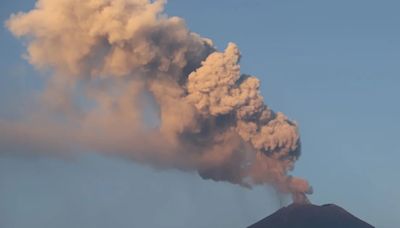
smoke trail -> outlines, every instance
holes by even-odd
[[[25,143],[40,150],[53,150],[58,146],[60,151],[72,151],[79,147],[106,153],[114,153],[159,168],[173,168],[190,171],[197,171],[203,178],[229,182],[249,187],[253,185],[269,183],[286,192],[306,193],[310,188],[307,181],[287,175],[300,155],[300,142],[297,125],[281,113],[272,111],[264,102],[259,90],[260,83],[258,78],[240,73],[240,51],[234,43],[230,43],[222,53],[214,48],[211,40],[202,37],[188,30],[183,19],[176,17],[169,17],[163,13],[164,1],[132,0],[39,0],[30,12],[12,15],[6,25],[15,36],[27,38],[27,54],[29,62],[40,70],[50,70],[53,76],[49,78],[47,87],[42,96],[42,104],[47,110],[45,118],[23,124],[0,124],[0,136],[4,138],[23,135],[24,143],[16,140],[7,144],[7,149]],[[157,118],[149,118],[149,112],[157,112]]]

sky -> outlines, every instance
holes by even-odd
[[[400,156],[397,144],[400,127],[397,118],[400,114],[400,106],[396,105],[400,96],[400,83],[398,62],[400,58],[400,16],[397,11],[400,5],[397,1],[377,1],[367,0],[343,1],[314,1],[241,0],[201,1],[169,0],[166,9],[166,14],[183,17],[192,31],[213,39],[218,49],[223,50],[229,42],[236,42],[242,53],[241,70],[261,79],[261,91],[267,104],[275,110],[283,112],[299,124],[302,143],[302,154],[293,173],[298,176],[306,177],[314,188],[314,194],[309,197],[314,204],[334,203],[377,227],[394,228],[400,223],[400,189],[398,160]],[[251,190],[227,183],[202,180],[198,175],[171,170],[155,170],[149,167],[115,157],[88,153],[66,158],[0,153],[0,226],[5,228],[40,227],[172,227],[244,227],[268,215],[280,207],[282,201],[287,204],[288,198],[281,199],[270,187],[257,187]],[[17,119],[30,108],[29,98],[43,88],[43,76],[22,58],[24,51],[23,42],[14,38],[3,25],[0,31],[0,108],[0,116],[4,121]],[[0,4],[0,18],[3,23],[12,13],[32,9],[34,0],[3,0]]]

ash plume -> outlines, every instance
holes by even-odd
[[[304,194],[311,191],[307,181],[287,175],[300,155],[300,141],[297,124],[289,119],[282,113],[272,111],[264,102],[259,90],[260,82],[257,78],[240,72],[240,52],[235,43],[229,43],[224,51],[218,51],[210,40],[188,30],[182,18],[168,16],[163,12],[165,1],[131,0],[38,0],[34,9],[26,13],[19,13],[11,16],[6,25],[14,35],[25,39],[27,46],[27,60],[38,69],[52,73],[40,98],[40,114],[32,114],[31,118],[18,123],[0,123],[0,140],[4,150],[17,151],[24,147],[34,151],[70,153],[75,150],[86,149],[124,157],[162,169],[176,169],[198,172],[201,177],[218,181],[226,181],[248,187],[269,183],[281,191]]]

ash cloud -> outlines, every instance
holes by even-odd
[[[287,175],[300,155],[300,141],[297,124],[289,119],[282,113],[271,110],[264,102],[259,90],[260,82],[257,78],[240,72],[240,53],[236,44],[230,42],[224,51],[217,51],[211,40],[190,31],[182,18],[168,16],[163,12],[165,1],[129,0],[39,0],[32,11],[12,15],[5,24],[16,37],[27,39],[27,60],[38,69],[53,72],[41,97],[40,111],[24,123],[0,123],[0,137],[10,143],[5,143],[2,150],[14,151],[24,147],[39,151],[62,151],[59,153],[71,153],[80,149],[89,149],[103,153],[121,156],[162,169],[176,169],[198,172],[201,177],[218,181],[226,181],[248,187],[269,183],[284,192],[308,192],[310,187],[305,180]],[[155,112],[158,118],[148,120],[149,112]]]

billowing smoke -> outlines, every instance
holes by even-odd
[[[24,38],[27,45],[27,58],[32,65],[45,72],[51,72],[46,88],[41,97],[40,115],[45,117],[34,117],[21,123],[0,123],[3,150],[18,150],[25,146],[31,150],[44,151],[48,150],[65,152],[85,149],[122,156],[162,169],[176,169],[198,172],[201,177],[218,181],[226,181],[248,187],[269,183],[284,192],[305,193],[310,190],[307,181],[287,175],[300,155],[300,141],[296,123],[289,120],[284,114],[272,111],[264,102],[259,90],[260,83],[257,78],[240,72],[240,51],[234,43],[229,43],[224,51],[217,51],[211,41],[188,30],[183,19],[176,17],[169,17],[163,13],[164,1],[134,0],[39,0],[30,12],[12,15],[6,24],[15,36]]]

